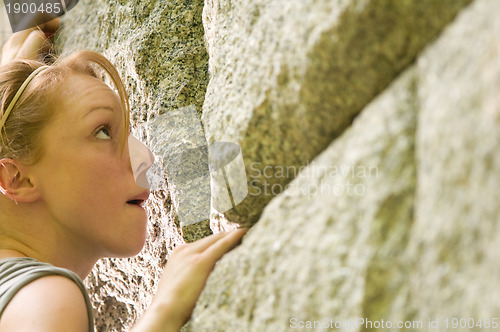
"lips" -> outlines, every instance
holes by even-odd
[[[150,193],[149,190],[145,190],[147,191],[142,192],[126,202],[126,203],[130,205],[134,205],[142,208],[144,203],[148,198]]]

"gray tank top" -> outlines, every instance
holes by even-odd
[[[52,275],[58,275],[66,277],[72,280],[79,286],[86,301],[90,332],[94,332],[94,327],[92,311],[92,306],[87,291],[80,278],[73,272],[63,268],[59,268],[47,263],[43,263],[31,258],[8,258],[0,260],[0,318],[3,313],[7,305],[20,289],[29,283],[41,277]]]

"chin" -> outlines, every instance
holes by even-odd
[[[125,256],[128,257],[132,257],[137,255],[141,252],[144,247],[146,240],[146,236],[144,236],[141,242],[140,240],[139,243],[133,248],[131,248],[131,251]]]
[[[144,232],[144,236],[140,238],[128,238],[128,242],[124,242],[118,244],[120,245],[112,249],[110,255],[107,256],[110,258],[129,258],[135,256],[141,252],[145,244],[146,240],[146,235]]]

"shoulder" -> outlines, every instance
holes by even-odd
[[[55,275],[50,275],[35,280],[26,285],[14,296],[5,309],[0,320],[0,332],[7,331],[11,332],[18,331],[76,331],[88,331],[89,326],[86,303],[84,296],[78,285],[67,277]]]

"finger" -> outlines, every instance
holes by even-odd
[[[224,254],[233,248],[239,243],[241,239],[246,233],[249,229],[238,229],[238,230],[231,232],[226,236],[225,236],[208,248],[203,254],[211,257],[215,261],[219,260]]]
[[[201,252],[212,246],[213,244],[235,232],[236,231],[232,231],[228,232],[222,232],[215,234],[209,236],[199,240],[190,244],[189,245],[193,251],[197,252]]]
[[[59,17],[40,25],[40,29],[46,34],[51,35],[55,33],[59,27],[60,23],[60,19]]]
[[[45,35],[41,30],[37,30],[30,33],[16,55],[16,58],[25,59],[37,60],[40,54],[46,51],[50,48],[50,44],[49,44]]]
[[[11,35],[11,36],[4,46],[5,47],[14,47],[22,45],[31,32],[38,29],[34,28],[29,29],[17,32]]]
[[[29,30],[24,30],[13,34],[2,47],[2,65],[14,59],[19,51],[23,44],[26,39],[34,29],[27,29]]]
[[[189,244],[185,245],[195,252],[201,252],[205,250],[219,240],[229,234],[228,232],[220,232],[222,233],[213,234]]]

